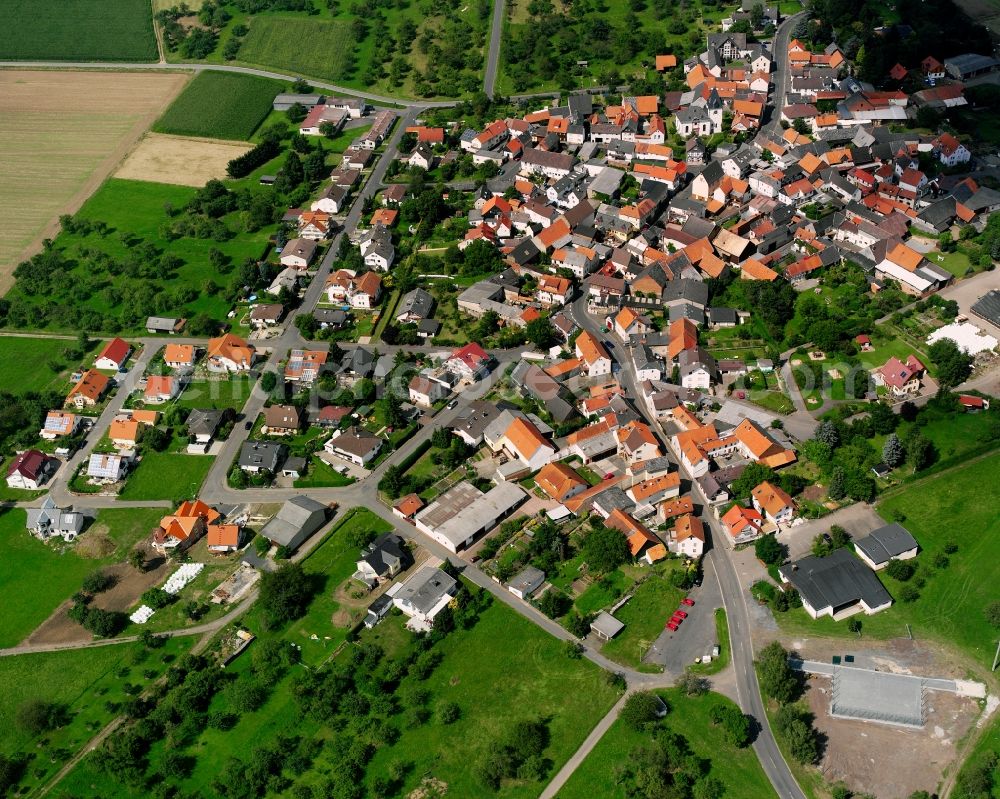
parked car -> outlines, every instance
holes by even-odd
[[[458,402],[457,400],[452,400],[446,405],[447,409],[453,409],[457,406]]]
[[[672,632],[677,631],[679,626],[678,623],[671,621],[666,626],[666,628],[672,631]]]
[[[688,613],[682,610],[677,610],[674,615],[679,617],[682,619],[686,619],[688,615]]]
[[[253,426],[253,422],[252,420],[248,420],[245,424],[245,430],[248,431],[252,430]]]
[[[695,605],[695,601],[689,598],[685,598],[681,600],[682,604],[690,607]]]

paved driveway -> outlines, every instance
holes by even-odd
[[[662,665],[666,674],[678,676],[699,657],[710,653],[716,642],[728,647],[728,642],[717,641],[714,613],[715,609],[723,606],[721,593],[714,569],[713,557],[724,557],[722,553],[711,552],[704,557],[704,573],[702,585],[691,590],[688,595],[697,602],[694,607],[681,607],[689,614],[676,632],[664,629],[644,658],[645,662]],[[672,606],[661,609],[664,623],[677,608]]]
[[[789,547],[789,557],[794,560],[809,554],[812,542],[816,535],[828,532],[831,526],[838,525],[842,527],[855,539],[863,537],[873,530],[886,524],[872,506],[864,503],[856,503],[817,520],[809,520],[798,526],[782,529],[777,538]]]

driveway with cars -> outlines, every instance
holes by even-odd
[[[644,662],[662,665],[666,674],[679,676],[702,655],[710,654],[715,643],[728,647],[729,641],[719,642],[717,638],[714,615],[715,609],[723,607],[721,592],[714,570],[714,564],[711,558],[705,558],[702,584],[693,588],[687,595],[696,603],[689,607],[679,603],[662,609],[663,623],[667,622],[678,608],[688,614],[675,633],[665,627],[644,658]]]

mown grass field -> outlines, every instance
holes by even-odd
[[[1000,582],[1000,518],[996,511],[997,487],[1000,483],[1000,452],[910,484],[886,497],[877,508],[885,519],[897,511],[905,516],[902,523],[914,536],[922,549],[916,561],[927,580],[916,601],[909,603],[898,601],[903,584],[880,572],[879,577],[897,601],[887,610],[862,620],[862,637],[881,638],[905,636],[909,624],[915,638],[927,638],[954,646],[985,673],[995,652],[997,635],[984,618],[984,607],[998,596],[996,587]],[[853,637],[845,621],[833,622],[829,618],[813,621],[801,610],[775,615],[781,627],[789,633]],[[932,569],[931,560],[951,540],[959,549],[948,557],[947,568]]]
[[[51,338],[11,337],[0,337],[0,384],[4,391],[18,394],[60,388],[68,384],[71,372],[78,367],[90,363],[91,351],[80,362],[67,360],[62,354],[67,348],[76,349],[76,341]],[[58,364],[59,370],[49,368]]]
[[[142,460],[134,472],[128,479],[120,495],[122,500],[179,500],[196,498],[201,487],[214,461],[213,457],[202,455],[194,455],[150,452],[142,456]]]
[[[159,74],[4,70],[0,72],[0,134],[4,157],[0,161],[0,216],[5,222],[0,228],[0,294],[10,286],[13,267],[41,245],[43,237],[55,237],[57,215],[77,209],[97,187],[129,146],[189,79],[184,74]],[[5,45],[15,38],[7,32],[3,37]],[[0,20],[8,20],[0,6]]]
[[[711,762],[708,774],[720,780],[726,788],[725,796],[743,799],[769,799],[775,795],[752,748],[738,749],[729,744],[721,728],[711,723],[710,712],[716,705],[732,705],[732,701],[714,692],[697,697],[688,697],[675,688],[659,692],[670,707],[670,712],[660,724],[686,738],[695,756]],[[635,731],[619,719],[609,729],[558,794],[559,799],[623,799],[626,795],[623,787],[615,781],[616,768],[626,762],[630,751],[651,741],[650,735]]]
[[[147,650],[140,642],[70,651],[11,656],[0,659],[0,678],[6,687],[0,696],[0,753],[8,755],[23,752],[33,755],[21,783],[22,789],[32,790],[42,785],[55,774],[69,756],[77,751],[117,714],[108,709],[108,703],[122,704],[129,698],[124,689],[127,684],[146,685],[165,671],[164,658],[173,659],[187,651],[196,639],[192,638],[169,639],[162,649]],[[70,721],[65,727],[35,737],[16,724],[17,710],[23,703],[36,699],[63,704],[69,709]]]
[[[152,128],[159,133],[243,141],[247,141],[271,111],[273,98],[287,87],[282,82],[256,76],[233,73],[202,72],[193,79]]]
[[[8,509],[0,513],[0,606],[4,607],[0,619],[0,647],[14,646],[34,630],[65,600],[78,590],[84,577],[101,565],[123,559],[131,547],[153,527],[163,513],[158,509],[126,509],[103,510],[75,544],[62,550],[56,546],[40,542],[28,533],[25,526],[26,514],[23,509]],[[77,553],[88,537],[109,540],[107,557],[83,558]]]
[[[0,60],[156,61],[157,49],[154,35],[151,4],[145,0],[62,0],[58,3],[40,3],[33,0],[0,0],[0,18],[4,23],[4,34],[0,39]]]

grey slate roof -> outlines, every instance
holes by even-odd
[[[917,547],[917,542],[907,530],[897,523],[892,523],[872,531],[869,535],[855,542],[856,548],[865,554],[873,563],[881,565],[907,551]]]
[[[395,599],[413,606],[422,614],[428,614],[445,595],[453,595],[457,589],[458,584],[454,578],[438,568],[428,566],[423,568],[403,584],[394,596]]]
[[[187,427],[189,435],[202,435],[213,436],[227,415],[225,410],[209,409],[195,409],[190,412],[187,421]]]
[[[417,287],[402,297],[396,311],[397,318],[404,315],[412,315],[421,318],[425,318],[429,316],[434,304],[434,297],[424,289]]]
[[[361,559],[369,565],[377,575],[387,574],[392,569],[401,568],[404,562],[408,562],[409,554],[403,546],[403,539],[398,535],[390,532],[378,537],[363,551]]]
[[[276,442],[247,440],[241,448],[238,464],[241,468],[248,468],[265,469],[272,472],[277,471],[285,455],[285,445]]]
[[[891,597],[877,577],[863,562],[846,549],[838,549],[828,556],[821,558],[808,556],[794,563],[787,564],[779,568],[780,575],[795,587],[807,603],[818,611],[831,606],[835,611],[863,600],[870,607],[881,606],[891,601]]]
[[[326,506],[304,495],[297,495],[285,502],[274,517],[265,525],[261,532],[264,537],[280,545],[287,545],[303,533],[309,535],[321,526],[325,520]]]
[[[992,289],[978,299],[971,307],[972,312],[976,315],[990,322],[995,325],[1000,326],[1000,290]]]

